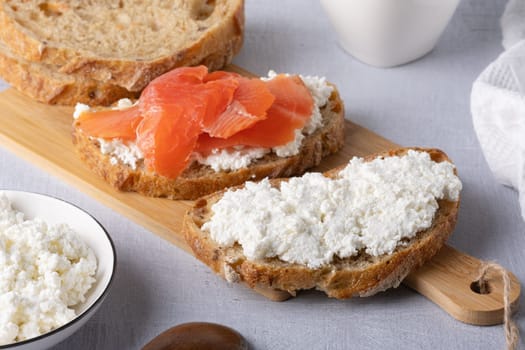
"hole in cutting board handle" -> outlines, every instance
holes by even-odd
[[[491,292],[491,288],[488,282],[486,282],[482,284],[481,285],[480,280],[476,281],[475,281],[470,284],[470,289],[475,293],[483,295],[492,293]]]

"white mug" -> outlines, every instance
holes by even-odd
[[[421,57],[432,50],[451,18],[460,0],[321,0],[321,3],[332,22],[339,36],[339,40],[343,48],[357,59],[373,66],[384,67],[390,67],[406,63]]]

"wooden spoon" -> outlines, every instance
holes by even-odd
[[[158,335],[142,348],[142,350],[202,350],[206,349],[223,350],[248,350],[248,344],[242,336],[236,331],[228,327],[218,324],[202,322],[194,322],[190,323],[185,323],[171,328]]]

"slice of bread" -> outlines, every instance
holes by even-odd
[[[80,158],[86,163],[89,168],[119,190],[138,192],[146,196],[165,197],[172,199],[192,199],[252,180],[299,175],[303,173],[308,169],[319,164],[322,158],[339,150],[344,145],[344,105],[335,87],[328,102],[321,110],[323,118],[323,126],[304,138],[299,154],[288,157],[279,157],[273,153],[268,154],[252,163],[248,167],[233,171],[214,171],[211,167],[194,162],[179,177],[172,179],[146,171],[142,163],[135,169],[121,163],[113,164],[110,156],[101,153],[99,142],[87,135],[77,128],[73,129],[73,142]]]
[[[452,232],[456,222],[460,201],[454,202],[438,200],[439,207],[434,217],[432,225],[429,229],[419,232],[416,236],[397,247],[393,253],[375,257],[360,251],[358,255],[342,259],[337,257],[331,264],[315,269],[309,268],[304,265],[285,262],[277,258],[268,258],[256,261],[250,261],[244,256],[242,247],[237,243],[232,247],[219,246],[206,231],[200,230],[204,223],[210,220],[212,213],[211,207],[222,197],[224,191],[198,199],[185,216],[183,227],[186,240],[196,257],[207,265],[216,273],[231,282],[242,282],[260,292],[266,292],[270,298],[277,292],[286,292],[294,296],[298,290],[314,288],[325,292],[328,296],[342,299],[354,296],[368,296],[392,287],[397,287],[408,274],[435,255]],[[386,157],[406,154],[410,148],[403,148],[366,157],[365,160],[369,161],[378,157]],[[427,152],[435,162],[450,161],[444,153],[435,149],[414,149]],[[336,177],[343,166],[324,173],[329,177]],[[284,179],[273,179],[272,185],[278,187]],[[277,297],[282,299],[282,294]]]
[[[59,67],[61,73],[76,73],[103,83],[121,86],[130,91],[140,91],[154,78],[167,71],[179,66],[204,64],[211,69],[219,69],[229,62],[242,46],[244,23],[243,0],[175,0],[157,1],[151,0],[139,2],[130,0],[112,1],[104,0],[88,1],[42,1],[0,0],[0,38],[14,55],[29,61],[38,62]]]
[[[78,102],[91,105],[108,105],[121,98],[131,98],[138,97],[138,93],[129,91],[122,87],[113,84],[103,83],[85,77],[79,74],[64,74],[45,64],[41,64],[28,61],[13,55],[4,44],[0,41],[0,76],[15,88],[31,98],[41,102],[49,104],[74,105]]]

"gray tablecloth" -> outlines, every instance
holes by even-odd
[[[255,349],[503,349],[504,337],[502,326],[476,327],[458,322],[427,299],[404,287],[369,298],[340,301],[329,299],[319,292],[305,292],[295,299],[282,303],[271,302],[241,286],[228,284],[191,256],[29,163],[0,148],[0,188],[20,189],[47,193],[70,201],[91,212],[106,228],[116,243],[118,263],[113,289],[98,313],[79,331],[54,349],[137,349],[166,328],[188,321],[211,321],[228,325],[240,331]],[[481,70],[501,52],[499,21],[505,0],[463,0],[435,50],[421,60],[393,69],[376,69],[365,65],[348,56],[337,44],[334,33],[318,2],[313,0],[246,0],[246,35],[243,49],[233,62],[255,73],[264,74],[269,70],[322,75],[337,84],[346,103],[346,117],[400,144],[440,147],[455,160],[464,185],[459,221],[450,242],[453,247],[479,258],[495,260],[514,272],[521,281],[525,281],[525,226],[520,216],[517,193],[496,183],[486,164],[472,127],[469,105],[470,86]],[[521,329],[525,329],[525,318],[522,311],[515,316]]]

